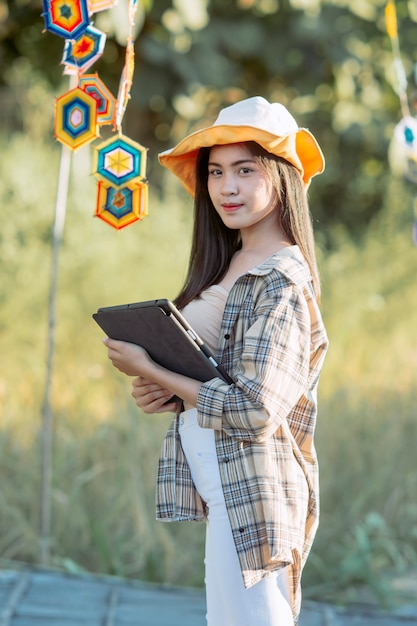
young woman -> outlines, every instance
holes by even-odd
[[[217,378],[204,383],[167,370],[153,362],[143,348],[122,342],[105,339],[109,357],[118,369],[134,378],[132,396],[146,413],[177,412],[167,434],[160,457],[157,492],[157,518],[163,520],[207,520],[205,571],[208,626],[285,626],[295,624],[300,610],[300,577],[316,531],[318,520],[318,469],[313,439],[317,412],[317,385],[327,347],[327,337],[318,306],[320,290],[306,190],[312,176],[324,170],[324,160],[317,142],[308,130],[300,128],[284,106],[255,96],[222,110],[213,125],[190,135],[172,149],[160,155],[160,162],[171,170],[195,198],[195,217],[192,249],[187,279],[175,303],[213,351],[235,382],[230,385]],[[172,400],[174,395],[182,399],[181,404]]]

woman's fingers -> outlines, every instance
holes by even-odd
[[[170,411],[175,411],[177,404],[176,400],[169,402],[173,396],[173,393],[159,386],[158,384],[152,383],[141,377],[137,377],[132,382],[132,395],[135,400],[137,405],[146,413],[154,413]]]
[[[151,361],[151,360],[148,354],[142,347],[129,343],[106,338],[102,340],[108,350],[108,357],[116,368],[129,376],[136,376],[141,372],[142,368],[147,366]]]

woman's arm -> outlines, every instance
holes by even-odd
[[[220,430],[237,439],[261,442],[273,435],[299,401],[302,395],[308,392],[309,363],[310,359],[310,322],[308,306],[302,291],[295,286],[289,285],[285,288],[266,290],[258,300],[252,314],[249,327],[239,321],[235,323],[235,340],[240,350],[234,361],[231,372],[236,384],[227,386],[219,379],[214,379],[201,385],[197,401],[200,427]]]
[[[198,392],[202,383],[201,382],[177,373],[171,371],[155,363],[144,349],[134,344],[114,340],[106,338],[102,341],[108,347],[108,356],[114,366],[122,372],[129,376],[141,377],[147,381],[158,385],[161,389],[165,390],[178,397],[191,406],[196,406]],[[138,396],[142,396],[139,391]]]

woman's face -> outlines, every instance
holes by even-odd
[[[211,147],[208,163],[208,191],[215,209],[226,226],[232,229],[244,230],[267,225],[279,225],[279,213],[277,209],[277,197],[272,185],[265,172],[244,143],[219,146]]]

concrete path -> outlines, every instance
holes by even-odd
[[[112,577],[85,575],[74,575],[47,570],[25,569],[19,571],[9,570],[0,570],[0,626],[205,626],[205,600],[203,591],[135,582]],[[394,614],[388,614],[365,605],[347,609],[339,608],[331,605],[305,601],[298,626],[410,626],[417,623],[417,607],[405,607]]]

